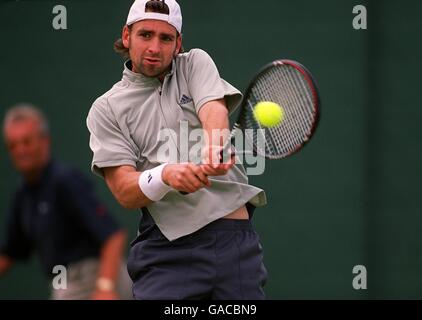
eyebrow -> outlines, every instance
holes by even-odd
[[[147,33],[156,34],[157,32],[153,30],[142,28],[137,31],[138,34],[143,33]],[[177,37],[173,34],[167,33],[161,33],[158,35],[162,36],[166,36],[169,37],[173,39]]]

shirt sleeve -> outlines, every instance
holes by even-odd
[[[91,234],[100,243],[102,243],[113,234],[121,229],[119,225],[105,206],[100,202],[90,181],[83,174],[76,170],[70,170],[62,174],[58,182],[58,193],[60,205],[65,207],[67,212],[71,214],[71,218],[75,221]]]
[[[29,243],[31,243],[24,233],[19,212],[19,203],[17,195],[16,195],[13,201],[6,225],[5,235],[4,240],[1,246],[0,250],[0,254],[6,255],[6,256],[15,260],[27,260],[30,256],[32,252],[32,248]]]
[[[91,168],[94,173],[102,177],[104,177],[102,168],[126,165],[136,167],[136,165],[138,158],[134,151],[134,148],[122,132],[108,105],[104,98],[101,100],[97,100],[93,105],[87,117],[87,126],[90,133],[90,147],[93,153],[93,158]]]
[[[214,100],[225,98],[230,113],[234,112],[238,106],[242,98],[241,92],[221,78],[217,68],[211,57],[204,51],[200,49],[193,49],[190,54],[188,64],[188,80],[189,90],[195,105],[196,112],[198,113],[203,105],[208,102]]]

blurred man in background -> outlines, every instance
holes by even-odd
[[[44,115],[36,108],[30,105],[18,105],[10,109],[4,118],[3,131],[5,142],[14,166],[24,179],[13,198],[4,242],[0,249],[0,276],[4,275],[12,266],[15,261],[28,259],[32,252],[38,252],[44,273],[52,280],[57,275],[54,269],[57,265],[66,267],[66,289],[57,289],[51,284],[53,299],[127,299],[131,297],[130,282],[126,270],[122,266],[122,256],[126,242],[126,235],[103,205],[99,202],[89,181],[79,172],[53,160],[50,153],[50,138],[48,124]]]

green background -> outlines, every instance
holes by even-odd
[[[268,162],[265,175],[250,178],[252,183],[267,190],[269,205],[255,213],[254,222],[261,236],[269,277],[266,289],[269,299],[417,299],[422,297],[422,212],[420,202],[420,180],[422,165],[422,151],[419,143],[422,111],[419,99],[422,48],[420,44],[422,3],[417,1],[372,0],[368,1],[332,0],[200,1],[180,0],[184,16],[184,49],[199,47],[209,52],[218,66],[222,76],[243,91],[251,77],[261,66],[275,59],[287,58],[299,61],[310,69],[317,80],[323,104],[322,117],[316,136],[302,152],[285,160]],[[54,1],[7,1],[0,3],[0,113],[2,117],[9,106],[21,101],[31,102],[44,110],[51,122],[54,156],[72,164],[88,174],[91,158],[85,119],[92,102],[121,78],[123,61],[112,51],[112,44],[119,36],[132,0],[94,1],[60,1],[67,9],[68,29],[56,31],[52,27]],[[0,280],[0,299],[48,299],[49,291],[37,260],[33,258],[29,263],[17,265],[8,275]],[[19,177],[12,169],[3,141],[0,145],[0,237],[4,235],[4,225],[10,199]],[[100,196],[109,206],[115,215],[129,230],[131,239],[135,236],[139,213],[120,208],[102,181],[91,175]],[[368,270],[368,291],[353,290],[353,267],[364,264]],[[368,12],[368,30],[353,30],[353,6],[366,5]]]

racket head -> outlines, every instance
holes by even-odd
[[[263,68],[253,79],[245,92],[241,105],[241,109],[236,125],[244,132],[245,142],[252,146],[253,153],[271,159],[279,159],[287,157],[296,153],[306,145],[314,134],[319,123],[321,108],[321,104],[318,87],[312,74],[300,63],[292,60],[276,60]],[[253,110],[256,104],[263,101],[275,102],[284,109],[284,120],[276,126],[268,128],[261,125],[255,118]]]

